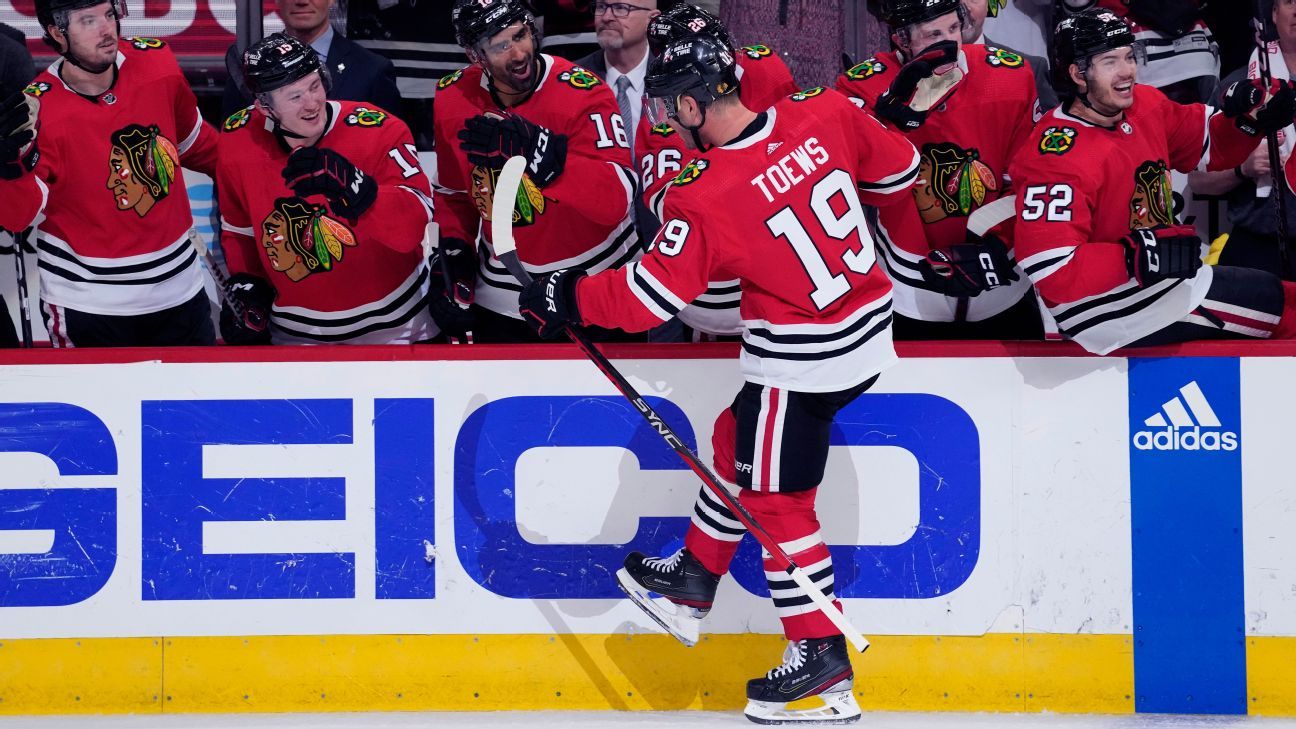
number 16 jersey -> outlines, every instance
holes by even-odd
[[[648,254],[639,262],[581,280],[576,292],[583,323],[634,330],[646,329],[668,319],[707,289],[708,281],[738,280],[742,291],[740,310],[743,327],[742,371],[749,382],[803,392],[842,391],[871,377],[896,360],[891,337],[891,286],[875,263],[873,242],[863,204],[887,204],[908,191],[918,172],[917,150],[900,134],[889,130],[833,90],[813,89],[790,96],[759,116],[738,139],[700,155],[685,167],[665,195],[661,229]]]

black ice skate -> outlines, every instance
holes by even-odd
[[[664,629],[687,646],[692,647],[698,641],[700,623],[711,608],[720,578],[706,570],[688,550],[682,548],[670,557],[656,559],[635,551],[626,557],[623,569],[616,572],[619,588],[639,607]]]
[[[744,712],[748,719],[758,724],[773,725],[801,723],[840,724],[855,722],[860,718],[861,711],[853,695],[853,674],[845,637],[838,635],[825,638],[790,641],[784,653],[782,665],[769,671],[765,677],[749,680],[747,688],[748,704]],[[795,710],[786,708],[788,703],[815,696],[822,700],[823,706]]]

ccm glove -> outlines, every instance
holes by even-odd
[[[36,100],[30,99],[20,90],[0,100],[0,179],[11,180],[16,179],[34,168],[39,156],[35,145],[36,133],[35,125],[38,106]]]
[[[519,307],[523,318],[542,339],[553,339],[562,335],[566,326],[581,324],[576,297],[576,284],[587,275],[584,271],[577,269],[563,269],[532,280],[524,287],[519,298]]]
[[[241,317],[228,302],[223,302],[219,320],[219,328],[223,341],[229,345],[261,345],[270,343],[269,313],[277,293],[274,287],[263,278],[242,272],[229,277],[227,294],[242,307]]]
[[[1133,229],[1121,242],[1126,246],[1125,256],[1128,273],[1136,279],[1142,288],[1166,279],[1190,279],[1202,265],[1201,252],[1201,241],[1192,226],[1177,226]]]
[[[1234,119],[1239,129],[1252,137],[1274,132],[1291,124],[1296,116],[1296,85],[1287,80],[1272,80],[1267,88],[1260,79],[1249,79],[1236,82],[1227,89],[1222,100],[1221,109],[1226,116]]]
[[[984,291],[1006,285],[1019,279],[1004,242],[998,237],[991,234],[982,237],[968,232],[968,243],[932,250],[919,264],[919,268],[925,282],[932,288],[948,296],[959,297],[974,297]]]
[[[527,162],[527,170],[531,181],[541,188],[555,181],[564,172],[568,138],[511,113],[507,118],[489,114],[469,118],[458,134],[461,149],[466,153],[470,164],[491,169],[501,169],[508,158],[521,155]]]
[[[465,241],[455,238],[442,238],[429,261],[431,272],[428,301],[429,313],[444,334],[461,340],[466,339],[474,327],[474,317],[470,308],[473,301],[478,267],[475,251]]]
[[[307,147],[294,150],[281,174],[285,182],[300,198],[318,194],[329,200],[332,212],[347,218],[353,222],[375,202],[378,191],[376,182],[367,174],[355,166],[343,155],[331,149],[315,147]]]
[[[909,106],[922,81],[933,76],[937,68],[958,61],[958,44],[953,41],[942,41],[931,46],[901,68],[889,87],[876,102],[875,115],[888,121],[902,132],[911,132],[921,127],[927,116],[927,111],[917,111]]]

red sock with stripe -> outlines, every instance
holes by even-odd
[[[712,493],[708,487],[702,486],[695,501],[691,524],[685,539],[685,546],[709,572],[719,575],[726,574],[746,529],[719,497]],[[732,411],[726,408],[718,417],[713,428],[713,467],[731,495],[737,496],[735,460],[736,425]]]

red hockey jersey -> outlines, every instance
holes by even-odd
[[[681,170],[685,160],[690,160],[696,153],[687,149],[683,140],[664,120],[653,120],[645,113],[640,120],[635,147],[639,160],[640,188],[651,211],[660,216],[660,198],[671,181]],[[752,111],[763,111],[799,90],[785,62],[769,46],[758,44],[741,48],[735,56],[740,84],[740,101]],[[716,281],[691,304],[679,313],[680,319],[697,331],[714,335],[735,336],[741,333],[742,326],[738,308],[740,297],[739,281]]]
[[[119,45],[116,81],[108,91],[94,98],[83,97],[61,81],[63,58],[36,77],[25,92],[40,99],[39,128],[40,160],[34,172],[49,189],[39,219],[25,223],[39,222],[38,249],[42,300],[50,304],[98,314],[129,315],[158,311],[189,300],[202,286],[202,270],[187,238],[193,219],[181,166],[212,174],[216,159],[216,133],[199,115],[194,96],[169,48],[162,41],[148,38],[123,38]]]
[[[643,252],[633,224],[634,181],[625,132],[614,95],[600,78],[564,59],[541,54],[543,69],[538,87],[530,98],[507,111],[569,138],[564,172],[543,190],[524,177],[513,216],[518,257],[533,275],[573,266],[594,272],[623,264]],[[490,221],[497,172],[470,165],[457,136],[468,118],[487,113],[505,114],[493,98],[480,67],[472,65],[443,78],[438,91],[434,127],[439,182],[434,192],[441,237],[478,242],[480,265],[475,302],[495,312],[518,318],[517,296],[521,288],[494,255],[490,245]]]
[[[762,128],[726,146],[712,149],[689,163],[665,194],[663,225],[648,254],[641,261],[582,280],[575,291],[584,323],[642,331],[674,316],[714,281],[739,280],[743,331],[742,371],[750,382],[807,392],[838,391],[868,379],[892,362],[890,283],[875,265],[874,246],[862,205],[884,203],[907,192],[917,174],[918,154],[901,134],[887,130],[834,91],[817,88],[797,94],[767,110]]]
[[[235,113],[223,125],[218,181],[223,247],[231,273],[249,272],[267,279],[278,292],[271,314],[273,340],[277,343],[403,343],[425,340],[438,333],[425,308],[429,273],[423,244],[432,218],[429,182],[419,166],[411,134],[404,122],[370,104],[330,100],[328,127],[316,146],[336,151],[378,183],[377,201],[353,223],[330,212],[323,197],[296,198],[280,176],[290,155],[267,118],[253,107]]]
[[[1014,251],[1020,267],[1030,278],[1062,333],[1090,351],[1104,354],[1166,327],[1195,309],[1205,297],[1212,278],[1211,267],[1203,266],[1193,279],[1169,279],[1141,288],[1127,269],[1123,239],[1132,229],[1175,223],[1170,170],[1228,169],[1242,162],[1255,147],[1257,140],[1242,133],[1231,120],[1203,105],[1178,105],[1150,86],[1136,85],[1133,105],[1113,128],[1095,126],[1058,108],[1051,111],[1035,126],[1030,143],[1022,148],[1009,168],[1018,196]]]
[[[1006,172],[1013,154],[1027,139],[1039,113],[1033,73],[1023,56],[992,46],[969,44],[963,46],[958,64],[965,74],[942,103],[930,111],[922,127],[905,135],[918,148],[922,160],[911,203],[881,208],[878,234],[879,256],[895,287],[895,310],[908,317],[925,321],[983,320],[1008,309],[1029,291],[1030,284],[1024,275],[1017,282],[966,300],[960,310],[960,300],[931,289],[923,280],[917,265],[931,250],[965,242],[969,214],[1011,192]],[[890,87],[903,63],[894,53],[882,53],[850,68],[838,78],[836,88],[866,109],[873,109],[881,95]]]
[[[19,232],[30,226],[45,205],[48,189],[44,182],[33,174],[27,174],[15,180],[0,180],[0,230]]]

